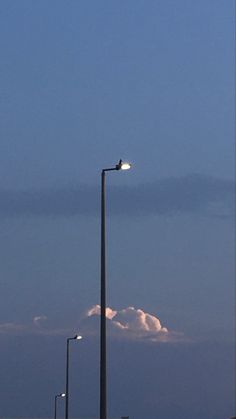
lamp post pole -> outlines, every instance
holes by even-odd
[[[106,378],[107,380],[106,371],[106,263],[105,232],[106,234],[105,227],[105,175],[106,171],[104,169],[102,172],[102,179],[101,202],[101,312],[100,335],[100,397],[100,419],[107,419],[107,400],[106,402],[107,387]]]
[[[57,419],[57,399],[60,397],[65,397],[65,393],[61,393],[57,395],[55,395],[54,410],[54,419]]]
[[[82,336],[78,335],[73,336],[75,337],[67,338],[66,357],[66,379],[65,402],[65,419],[68,419],[69,407],[69,344],[71,340],[78,340],[82,339]]]
[[[131,168],[130,163],[124,163],[121,159],[116,166],[111,168],[103,169],[101,173],[101,293],[100,297],[101,305],[100,328],[100,419],[107,419],[107,393],[106,354],[106,204],[106,172],[110,171],[119,170],[126,170]]]

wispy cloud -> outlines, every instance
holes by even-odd
[[[27,329],[26,325],[18,323],[10,322],[6,322],[8,323],[0,323],[0,334],[10,334],[16,335],[20,334],[20,335],[25,333]]]
[[[187,213],[197,213],[220,217],[226,217],[233,214],[234,204],[235,182],[231,180],[217,178],[201,175],[192,174],[180,177],[172,177],[161,179],[155,182],[133,186],[110,187],[108,191],[109,209],[112,213],[120,215],[144,216],[153,214],[166,215],[173,215]],[[53,217],[80,215],[98,215],[100,206],[99,193],[99,187],[91,186],[69,186],[62,188],[56,188],[22,191],[16,191],[4,190],[0,191],[0,215],[5,216],[55,216]]]
[[[146,312],[140,308],[136,309],[135,307],[128,307],[121,310],[114,310],[107,306],[106,311],[108,333],[112,336],[120,339],[159,342],[176,342],[186,340],[183,334],[173,331],[168,330],[166,327],[162,326],[160,319],[154,315]],[[92,334],[96,335],[99,331],[98,323],[97,321],[101,311],[99,305],[95,305],[87,311],[84,321],[81,323],[80,328],[85,336],[86,334],[90,335]]]
[[[33,319],[33,322],[35,326],[40,328],[42,324],[43,321],[44,323],[47,319],[47,316],[43,315],[39,316],[35,316]]]
[[[30,335],[54,336],[63,336],[68,334],[71,330],[59,328],[54,328],[48,327],[47,322],[47,316],[43,315],[39,316],[35,316],[31,321],[27,323],[11,322],[4,323],[0,323],[0,335],[11,335],[15,336]]]

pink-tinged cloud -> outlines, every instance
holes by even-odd
[[[101,311],[100,305],[96,305],[87,311],[87,316],[90,317],[94,315],[100,315]],[[106,310],[106,318],[111,319],[109,320],[113,319],[114,315],[115,317],[117,313],[118,312],[111,309],[112,308],[107,307]]]
[[[113,336],[120,338],[133,339],[140,339],[155,342],[168,342],[177,341],[183,339],[182,334],[170,331],[165,327],[163,327],[159,318],[152,314],[146,312],[141,309],[137,309],[133,307],[128,307],[121,310],[114,310],[107,306],[106,312],[108,333]],[[83,330],[89,334],[96,333],[95,328],[98,332],[97,322],[94,320],[100,316],[100,305],[96,305],[87,311],[86,315],[87,321],[85,321],[84,325],[87,330]]]
[[[136,309],[133,307],[129,307],[124,309],[123,309],[116,314],[113,318],[114,321],[117,326],[123,329],[129,330],[133,332],[144,332],[157,333],[161,332],[168,333],[168,329],[162,326],[159,319],[153,315],[146,313],[140,309]]]

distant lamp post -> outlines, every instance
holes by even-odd
[[[54,419],[57,419],[57,399],[59,398],[63,398],[67,395],[65,393],[61,393],[55,396],[54,409]]]
[[[106,371],[106,242],[105,229],[106,225],[105,210],[105,178],[106,172],[118,170],[127,170],[131,168],[130,163],[120,160],[116,166],[111,168],[103,169],[101,173],[101,296],[100,337],[100,419],[107,419],[107,386],[106,382],[107,378]]]
[[[67,338],[66,361],[66,381],[65,400],[65,419],[68,419],[69,405],[69,344],[71,340],[81,340],[82,338],[82,336],[78,335],[73,336],[75,337]]]

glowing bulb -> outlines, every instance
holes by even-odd
[[[127,162],[123,162],[121,159],[118,164],[116,166],[116,170],[127,170],[131,168],[131,164]]]
[[[74,339],[79,340],[83,339],[82,338],[82,336],[78,335],[76,335]]]
[[[131,164],[126,162],[122,162],[121,165],[121,170],[129,170],[131,168]]]
[[[65,393],[61,393],[60,396],[61,397],[65,397],[67,395]]]

